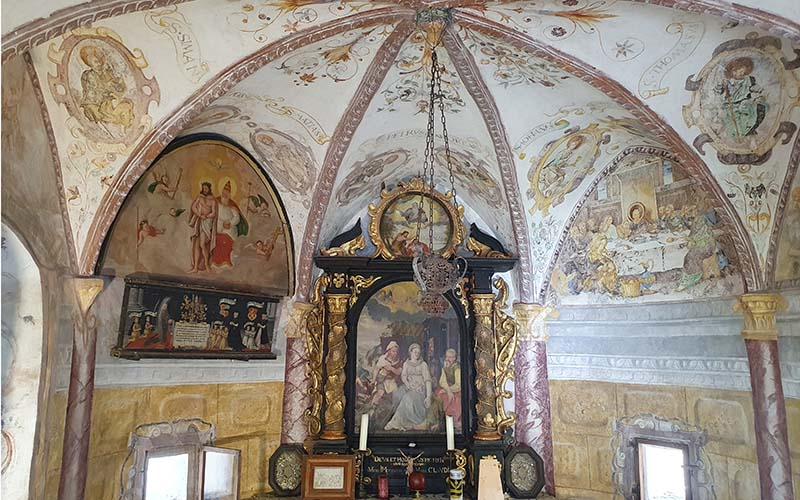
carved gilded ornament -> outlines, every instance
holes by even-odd
[[[511,256],[505,253],[495,250],[471,237],[467,241],[466,248],[475,254],[475,257],[482,258],[510,258]]]
[[[453,292],[455,296],[460,302],[464,310],[464,314],[467,319],[470,317],[468,295],[467,288],[469,284],[469,278],[465,277],[457,284]]]
[[[344,288],[347,281],[347,275],[343,273],[334,273],[330,283],[332,284],[334,288]]]
[[[358,299],[359,294],[365,289],[371,286],[381,278],[380,276],[373,276],[365,277],[361,275],[355,275],[350,277],[351,289],[352,290],[349,301],[349,306],[353,306]]]
[[[370,204],[368,209],[370,217],[368,232],[371,239],[377,248],[375,257],[380,256],[385,259],[392,260],[398,257],[410,257],[406,247],[416,235],[417,218],[422,217],[421,227],[425,234],[420,234],[420,240],[428,245],[427,230],[429,223],[426,219],[429,215],[428,206],[424,203],[424,215],[416,212],[421,196],[434,206],[434,219],[437,213],[448,220],[442,221],[434,220],[436,235],[445,230],[449,237],[441,246],[431,250],[446,258],[453,256],[457,248],[464,240],[466,233],[463,223],[464,208],[460,205],[456,208],[452,201],[453,197],[452,193],[444,194],[427,186],[420,178],[412,178],[408,183],[400,182],[395,190],[382,190],[379,204]],[[407,241],[400,245],[398,238],[404,230],[408,232]],[[390,217],[397,219],[388,224],[383,221]]]
[[[327,286],[330,278],[326,275],[322,275],[316,281],[311,301],[313,308],[305,315],[305,328],[304,332],[307,358],[308,362],[306,372],[309,382],[307,393],[310,404],[304,415],[310,437],[315,437],[319,435],[321,427],[322,389],[323,383],[323,348],[325,313],[325,309],[323,301],[322,289]]]
[[[366,241],[363,234],[337,247],[333,247],[329,249],[323,248],[320,251],[321,255],[332,257],[355,256],[358,252],[366,247]]]
[[[546,323],[548,318],[556,319],[560,316],[559,312],[549,305],[517,303],[513,307],[513,311],[520,329],[519,334],[519,339],[523,341],[536,341],[547,342],[549,336]]]
[[[497,411],[497,381],[495,367],[495,342],[493,328],[493,313],[495,296],[491,294],[472,294],[471,299],[475,316],[475,367],[476,373],[475,386],[477,394],[476,411],[478,419],[477,431],[474,437],[477,440],[499,440],[501,436],[497,431],[498,416]]]
[[[787,303],[783,297],[776,293],[748,293],[739,297],[738,301],[734,306],[734,311],[743,312],[745,327],[741,333],[742,337],[748,340],[761,340],[765,341],[776,340],[779,333],[776,324],[776,314],[786,309]]]
[[[346,340],[347,329],[346,322],[346,314],[350,298],[350,294],[326,294],[326,300],[328,305],[329,321],[328,349],[325,361],[326,375],[324,393],[325,407],[323,431],[320,437],[325,440],[339,440],[346,438],[344,418],[345,399],[344,390],[346,376],[345,371],[347,349]]]
[[[494,282],[494,286],[498,289],[498,294],[493,303],[494,315],[495,368],[495,385],[497,393],[496,399],[497,427],[497,432],[502,435],[506,429],[514,426],[515,420],[515,414],[506,414],[504,400],[513,397],[512,392],[506,389],[506,384],[514,378],[513,360],[516,352],[519,328],[516,321],[503,310],[507,308],[508,286],[504,279],[497,277]]]

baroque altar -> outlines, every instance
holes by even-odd
[[[507,314],[509,290],[507,282],[497,274],[511,271],[517,262],[496,239],[472,224],[467,235],[462,210],[450,202],[450,195],[431,190],[413,181],[382,192],[380,202],[369,207],[370,220],[365,236],[360,220],[349,230],[334,238],[314,260],[323,273],[315,282],[310,311],[303,316],[308,366],[310,407],[305,416],[314,454],[332,453],[345,454],[357,449],[358,481],[362,482],[367,494],[376,495],[376,476],[387,474],[392,494],[409,494],[406,472],[409,457],[427,477],[426,494],[445,493],[445,475],[450,468],[464,466],[468,493],[475,493],[481,457],[493,456],[501,461],[512,450],[514,415],[505,409],[505,400],[513,396],[506,386],[512,378],[518,328],[516,321]],[[409,245],[419,244],[419,234],[414,238],[414,217],[432,213],[437,235],[427,250],[447,258],[464,257],[464,276],[454,289],[444,293],[441,310],[430,312],[415,281]],[[454,444],[446,445],[446,427],[452,423]],[[363,429],[367,429],[368,450],[361,439]]]

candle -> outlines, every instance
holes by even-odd
[[[454,428],[453,417],[448,415],[446,418],[446,429],[447,449],[451,450],[455,449],[454,438]]]
[[[359,450],[367,450],[367,441],[369,421],[369,414],[362,414],[361,419],[360,435],[359,444]]]

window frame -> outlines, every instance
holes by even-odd
[[[644,489],[644,472],[642,468],[642,449],[641,445],[649,445],[658,446],[666,448],[678,449],[682,452],[683,460],[683,468],[685,491],[685,500],[693,500],[691,485],[690,483],[691,479],[689,457],[689,447],[687,442],[681,441],[663,439],[645,438],[634,438],[635,445],[634,462],[635,478],[636,482],[633,488],[638,494],[639,498],[643,499]]]

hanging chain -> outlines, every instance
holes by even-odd
[[[444,100],[444,93],[442,89],[441,74],[436,49],[434,45],[431,55],[431,74],[425,149],[422,172],[417,175],[427,184],[428,196],[432,199],[435,183],[435,165],[436,161],[434,139],[435,141],[435,108],[438,103],[444,145],[445,159],[451,187],[452,201],[458,214],[458,203],[447,127],[446,122]],[[420,194],[420,199],[416,215],[416,242],[420,244],[420,238],[422,219],[425,215],[424,201],[426,196],[425,189]],[[431,199],[428,208],[429,250],[432,251],[434,247],[434,205]]]

